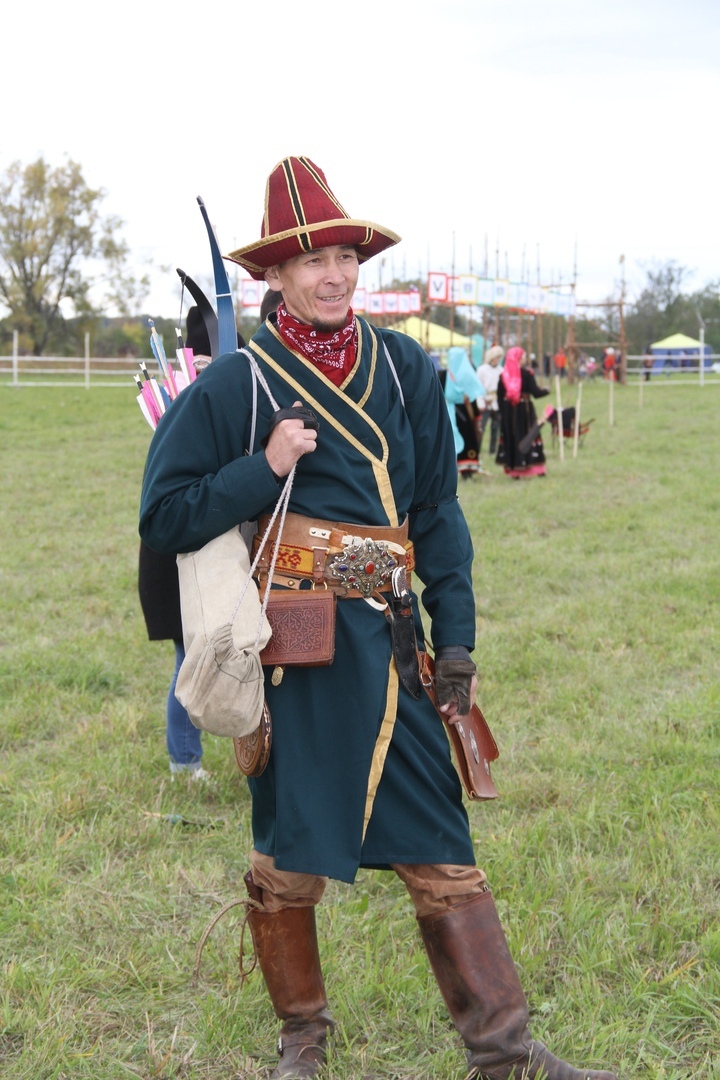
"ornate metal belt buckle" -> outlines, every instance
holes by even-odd
[[[326,574],[338,580],[345,588],[358,590],[363,597],[369,597],[376,588],[390,580],[392,573],[400,563],[399,557],[388,549],[387,543],[383,541],[375,541],[369,538],[362,539],[355,537],[351,543],[347,544],[341,553],[330,558],[327,563]]]

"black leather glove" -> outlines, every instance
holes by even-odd
[[[304,428],[319,431],[319,422],[317,417],[311,409],[303,406],[292,406],[294,407],[281,408],[272,414],[267,435],[261,440],[261,445],[265,448],[274,429],[281,421],[292,419],[298,419],[303,421]]]
[[[469,650],[463,645],[438,647],[435,654],[435,685],[437,706],[442,706],[457,700],[459,714],[464,716],[469,712],[473,703],[470,697],[472,679],[476,672],[476,665],[471,659]]]

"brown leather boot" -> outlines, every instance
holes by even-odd
[[[319,957],[314,906],[298,908],[288,908],[269,913],[257,908],[249,909],[248,919],[258,960],[276,1015],[284,1021],[277,1045],[282,1058],[269,1080],[305,1080],[316,1076],[325,1060],[327,1037],[334,1030],[334,1022],[329,1012]],[[256,886],[249,871],[244,880],[251,898],[262,905],[262,890]]]
[[[542,1043],[533,1040],[528,1027],[528,1006],[489,890],[456,907],[417,918],[421,933],[437,981],[452,1018],[467,1047],[470,1072],[465,1080],[534,1080],[618,1080],[611,1072],[575,1068],[551,1054]]]

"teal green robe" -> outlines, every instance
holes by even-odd
[[[359,867],[386,867],[392,863],[475,863],[460,786],[442,723],[425,693],[417,702],[399,685],[386,616],[360,599],[338,600],[335,660],[328,668],[287,668],[279,687],[266,680],[266,695],[273,721],[273,750],[264,775],[250,780],[255,848],[274,858],[277,869],[317,874],[352,882]],[[249,345],[280,408],[300,400],[317,414],[320,426],[316,451],[299,460],[289,509],[296,513],[336,521],[395,527],[408,517],[416,564],[413,583],[423,582],[422,602],[430,618],[433,646],[460,644],[474,647],[475,617],[471,577],[472,543],[457,497],[457,469],[452,433],[440,383],[429,357],[412,339],[392,331],[377,329],[358,318],[358,359],[340,389],[282,341],[270,319],[259,330]],[[140,534],[149,546],[161,552],[191,552],[238,523],[272,510],[281,490],[260,447],[273,411],[265,392],[258,386],[255,439],[252,453],[253,382],[247,357],[238,352],[220,357],[177,400],[158,426],[149,451],[141,501]],[[423,634],[415,598],[416,628]]]

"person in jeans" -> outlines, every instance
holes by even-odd
[[[166,702],[166,740],[171,776],[186,775],[193,781],[208,782],[210,773],[202,767],[203,749],[200,730],[193,725],[187,711],[174,694],[178,673],[185,657],[176,555],[156,552],[141,540],[139,553],[138,576],[138,592],[149,641],[171,640],[174,646],[175,662]],[[198,374],[212,361],[209,336],[203,318],[197,306],[192,306],[187,312],[185,346],[193,349],[195,369]],[[239,347],[245,343],[238,335]]]

